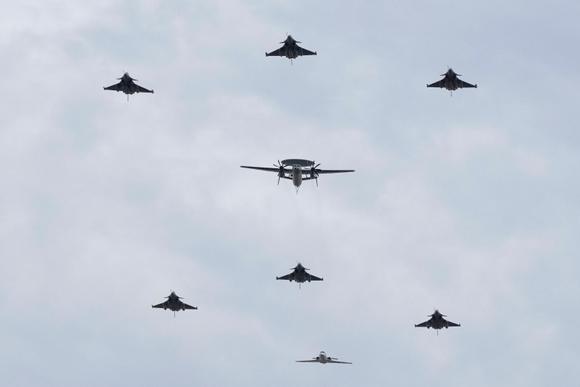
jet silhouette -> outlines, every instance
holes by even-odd
[[[140,86],[135,83],[136,79],[132,78],[127,72],[120,78],[116,78],[121,81],[116,84],[106,87],[104,87],[104,90],[112,90],[117,92],[121,91],[129,96],[135,93],[154,93],[154,91],[145,88]]]
[[[456,327],[460,327],[460,325],[446,320],[447,319],[443,318],[448,316],[441,314],[438,310],[434,310],[436,311],[431,315],[429,315],[430,319],[420,324],[416,324],[415,327],[421,327],[432,328],[436,330],[439,330],[443,328]]]
[[[287,280],[291,282],[295,281],[300,284],[305,282],[318,281],[323,281],[323,278],[318,277],[307,273],[308,269],[304,267],[301,263],[298,263],[296,267],[292,268],[293,272],[289,274],[280,277],[276,277],[277,280]]]
[[[266,52],[266,56],[277,56],[286,57],[292,60],[299,56],[308,55],[317,55],[317,53],[300,47],[297,43],[302,43],[297,41],[290,35],[287,37],[284,42],[279,42],[284,45],[280,48],[269,53]]]
[[[353,364],[350,362],[338,361],[338,359],[326,355],[325,351],[321,351],[319,355],[315,357],[310,360],[299,360],[295,362],[306,363],[318,363],[325,364],[329,363],[348,364]]]
[[[152,305],[152,308],[161,308],[165,310],[169,309],[174,312],[180,311],[184,311],[188,309],[197,310],[198,308],[187,304],[181,301],[182,298],[176,295],[176,294],[173,290],[170,295],[166,297],[167,301],[156,305]]]
[[[457,77],[462,75],[455,73],[450,67],[447,73],[440,75],[444,77],[443,79],[434,83],[426,85],[428,86],[426,87],[444,88],[451,91],[457,90],[459,88],[477,88],[477,84],[471,84],[463,81]]]

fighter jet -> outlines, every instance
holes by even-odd
[[[338,359],[326,355],[325,351],[321,351],[319,355],[315,357],[311,360],[299,360],[295,362],[308,363],[318,363],[325,364],[329,363],[344,364],[353,364],[350,362],[338,361]]]
[[[301,263],[298,263],[296,267],[292,268],[293,272],[289,274],[280,277],[276,277],[277,280],[287,280],[291,282],[296,281],[299,285],[307,281],[309,282],[314,281],[323,281],[323,278],[318,277],[307,273],[308,269],[304,267]]]
[[[460,325],[446,320],[443,318],[448,316],[441,314],[438,310],[434,310],[436,311],[431,315],[429,315],[430,319],[429,320],[419,324],[416,324],[415,327],[421,327],[432,328],[436,330],[439,330],[443,328],[456,327],[460,327]]]
[[[289,36],[283,42],[279,42],[284,45],[280,48],[271,52],[270,53],[266,52],[265,56],[277,56],[286,57],[291,60],[304,55],[317,55],[317,53],[310,51],[299,46],[296,44],[302,42],[296,41],[291,35],[287,35]]]
[[[278,185],[281,179],[285,179],[292,180],[297,192],[299,188],[304,180],[316,180],[316,184],[318,187],[318,178],[320,174],[345,173],[350,172],[354,172],[354,170],[327,170],[317,169],[321,165],[316,163],[314,161],[299,159],[287,159],[280,162],[278,159],[278,165],[273,164],[275,168],[266,167],[244,166],[240,167],[245,168],[273,172],[278,173]]]
[[[426,85],[429,87],[444,88],[450,91],[458,90],[456,89],[461,88],[477,88],[477,84],[471,84],[463,81],[457,77],[462,75],[455,73],[450,67],[447,73],[440,75],[444,77],[443,79],[434,83]]]
[[[116,84],[112,85],[108,87],[104,87],[104,90],[122,91],[123,93],[127,94],[127,97],[132,94],[141,92],[146,93],[154,93],[154,91],[147,89],[136,84],[134,81],[138,81],[133,78],[126,72],[121,78],[116,78],[121,81]]]
[[[152,305],[152,308],[161,308],[165,310],[169,309],[175,313],[176,312],[182,310],[184,311],[188,309],[197,310],[198,308],[187,304],[181,301],[182,297],[177,296],[173,290],[170,295],[166,297],[167,301],[156,305]]]

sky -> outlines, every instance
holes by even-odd
[[[0,17],[0,99],[0,363],[2,384],[13,387],[132,386],[414,386],[532,387],[575,384],[580,360],[579,259],[580,204],[578,111],[580,4],[570,1],[431,1],[387,2],[202,0],[198,1],[3,1]],[[357,169],[353,174],[321,176],[319,187],[306,181],[297,195],[288,180],[276,185],[276,175],[240,169],[240,165],[268,166],[286,158],[309,158],[329,169]],[[294,60],[264,57],[264,52],[276,49],[288,33],[319,54]],[[479,88],[453,92],[425,88],[450,67]],[[130,97],[104,90],[126,71],[156,93]],[[413,327],[437,308],[462,327],[439,332]],[[302,285],[274,280],[300,262],[325,281]],[[150,308],[173,290],[200,310],[173,313]],[[294,363],[323,351],[355,364],[348,366]]]

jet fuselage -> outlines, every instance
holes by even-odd
[[[451,69],[447,71],[447,73],[443,76],[445,77],[444,81],[444,85],[447,90],[454,91],[458,89],[459,87],[457,74]]]
[[[294,275],[294,280],[299,283],[303,283],[309,280],[309,276],[304,267],[300,264],[297,264],[299,265],[295,268]]]
[[[316,359],[320,362],[320,363],[325,364],[327,363],[329,359],[326,354],[325,352],[320,352]]]

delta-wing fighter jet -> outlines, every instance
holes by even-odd
[[[135,83],[136,79],[132,78],[128,73],[124,73],[124,75],[120,78],[116,78],[121,81],[116,84],[106,87],[104,87],[104,90],[111,90],[119,92],[120,91],[124,93],[128,96],[137,93],[154,93],[154,91],[145,88],[140,86]]]
[[[441,74],[444,78],[439,81],[427,85],[427,87],[440,88],[444,88],[450,91],[458,90],[456,89],[461,88],[477,88],[477,84],[471,84],[462,80],[457,77],[462,76],[454,72],[450,67],[449,69],[445,74]]]
[[[274,168],[268,167],[240,166],[243,168],[272,172],[276,172],[278,176],[278,185],[281,179],[285,179],[292,180],[297,192],[303,181],[308,180],[315,180],[318,187],[318,177],[322,174],[329,174],[354,172],[354,170],[327,170],[319,169],[320,164],[316,164],[315,161],[300,159],[287,159],[280,162],[278,159],[278,165],[274,164]]]
[[[437,309],[433,314],[428,316],[430,319],[422,323],[414,325],[417,327],[421,327],[432,328],[436,330],[439,330],[443,328],[456,327],[460,327],[461,325],[447,320],[443,318],[448,316],[441,314]]]
[[[306,268],[299,262],[296,267],[292,268],[292,272],[286,275],[280,277],[276,277],[277,280],[287,280],[291,282],[296,281],[299,285],[305,282],[318,281],[323,281],[323,278],[318,277],[311,274],[306,271],[310,270]]]
[[[156,305],[152,305],[152,308],[160,308],[165,310],[169,309],[174,312],[180,311],[184,311],[189,309],[192,310],[197,310],[198,308],[187,304],[181,301],[182,297],[177,296],[173,290],[170,295],[166,297],[166,301]]]
[[[275,56],[286,57],[291,60],[297,58],[298,56],[311,55],[317,55],[317,53],[303,48],[298,45],[299,41],[297,41],[290,35],[282,42],[279,42],[284,45],[280,48],[271,52],[270,53],[266,52],[266,56]]]
[[[329,363],[342,364],[353,364],[350,362],[340,361],[336,358],[331,357],[326,355],[325,351],[321,351],[319,355],[315,357],[310,360],[298,360],[295,362],[304,363],[318,363],[325,364]]]

